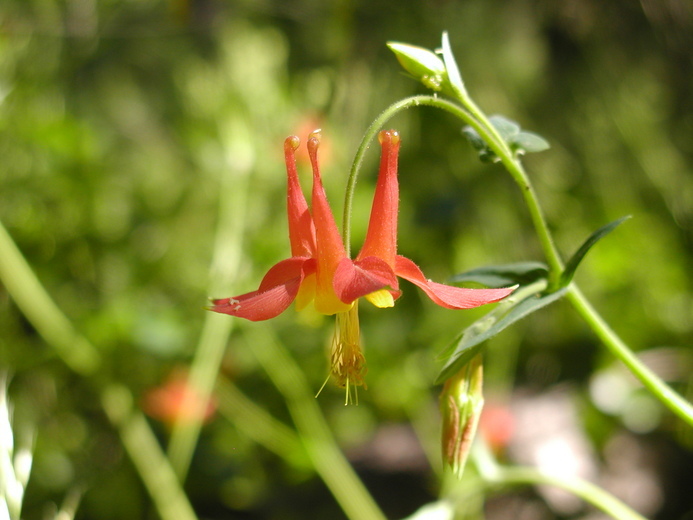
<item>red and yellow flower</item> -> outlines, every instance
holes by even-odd
[[[398,277],[408,280],[422,289],[432,301],[448,309],[466,309],[501,300],[512,292],[513,288],[495,289],[472,289],[455,287],[429,281],[413,261],[397,254],[397,232],[399,193],[397,167],[400,137],[395,130],[380,132],[379,139],[382,150],[380,166],[369,224],[363,247],[354,260],[348,257],[327,199],[320,175],[318,160],[319,132],[311,133],[307,145],[313,174],[312,205],[310,210],[300,187],[296,166],[295,154],[300,141],[295,135],[287,138],[284,145],[288,187],[287,201],[291,257],[276,264],[266,274],[257,290],[231,298],[214,300],[211,310],[255,321],[267,320],[281,314],[294,300],[299,311],[312,302],[318,312],[329,315],[337,314],[337,330],[332,347],[332,374],[339,385],[346,387],[349,399],[349,388],[364,385],[365,362],[360,347],[357,308],[357,300],[363,297],[378,307],[391,307],[400,295]]]

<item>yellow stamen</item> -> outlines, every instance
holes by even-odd
[[[346,389],[345,405],[352,403],[358,404],[358,386],[366,387],[364,379],[366,372],[365,359],[361,350],[357,301],[350,309],[336,315],[337,322],[331,348],[331,368],[330,372],[337,385]]]
[[[394,306],[394,299],[391,293],[386,289],[381,289],[365,296],[366,299],[375,306],[379,308],[386,308]]]

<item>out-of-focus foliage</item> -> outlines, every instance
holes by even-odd
[[[690,374],[665,361],[689,358],[693,334],[693,11],[684,1],[600,2],[471,1],[373,2],[158,0],[2,0],[0,8],[0,218],[61,308],[101,351],[107,361],[107,377],[123,382],[138,396],[161,383],[176,366],[187,364],[197,343],[207,299],[254,290],[265,269],[287,254],[282,143],[286,135],[323,128],[324,181],[332,204],[339,211],[351,158],[366,126],[388,103],[425,89],[404,76],[384,43],[394,39],[433,48],[447,29],[468,91],[487,112],[502,114],[549,139],[551,150],[527,157],[526,164],[566,258],[595,229],[628,213],[634,217],[591,251],[576,278],[609,322],[636,349],[667,347],[679,357],[664,357],[664,371],[690,396]],[[435,357],[458,332],[485,311],[454,312],[430,305],[409,285],[394,310],[362,308],[361,322],[369,367],[367,392],[360,393],[360,406],[344,408],[342,394],[328,387],[319,400],[343,446],[390,518],[406,516],[435,495],[428,461],[438,471],[435,375],[440,368]],[[481,164],[462,134],[461,125],[446,114],[425,108],[399,115],[391,124],[402,134],[400,248],[438,281],[476,266],[542,259],[520,195],[500,166]],[[33,473],[25,501],[24,518],[41,518],[48,501],[59,501],[74,485],[86,486],[79,516],[96,519],[144,518],[151,516],[149,501],[88,383],[69,373],[0,287],[0,368],[11,370],[16,422],[37,430]],[[227,421],[219,417],[205,427],[186,488],[202,518],[340,518],[339,510],[300,455],[292,466],[252,442]],[[536,393],[559,384],[573,385],[597,449],[629,428],[624,409],[594,408],[586,391],[598,370],[610,371],[612,361],[568,306],[559,303],[506,330],[491,342],[486,357],[486,390],[501,401],[511,400],[514,387]],[[207,294],[221,179],[251,173],[240,274],[224,294]],[[637,446],[655,446],[663,453],[661,478],[664,501],[646,513],[676,519],[693,505],[682,489],[690,474],[691,434],[676,436],[676,421],[641,396],[661,417],[639,431],[651,434]],[[291,310],[273,322],[242,326],[273,328],[294,353],[317,390],[327,374],[324,350],[332,321]],[[279,418],[289,421],[282,399],[258,367],[250,346],[237,334],[229,345],[223,370],[249,396]],[[367,223],[377,160],[367,160],[356,194],[353,241],[360,245]],[[377,438],[393,433],[401,451],[393,458],[378,452]],[[422,439],[423,450],[410,438],[409,421]]]

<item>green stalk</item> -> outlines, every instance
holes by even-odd
[[[593,307],[573,282],[567,296],[574,307],[614,356],[621,360],[632,373],[666,406],[687,423],[693,426],[693,406],[677,393],[645,365],[640,361]],[[545,220],[537,195],[519,160],[513,156],[507,146],[499,146],[496,137],[491,135],[491,130],[496,131],[486,117],[467,95],[460,100],[475,118],[489,131],[486,136],[480,133],[520,187],[547,260],[550,266],[551,284],[555,287],[563,270],[563,264]]]
[[[0,222],[0,278],[21,310],[47,343],[54,348],[59,357],[75,372],[82,376],[94,378],[101,363],[100,353],[86,338],[77,332],[43,287],[15,244]],[[131,409],[132,397],[126,388],[112,385],[102,389],[102,403],[112,424],[118,429],[121,440],[140,475],[160,515],[163,520],[197,520],[184,492],[175,478],[171,478],[174,474],[145,418],[139,413]]]
[[[521,485],[547,485],[560,488],[571,493],[616,519],[621,520],[644,520],[646,519],[609,493],[594,484],[576,476],[547,473],[532,467],[508,467],[499,465],[487,445],[482,438],[477,438],[473,444],[472,457],[480,476],[489,488],[500,488]]]
[[[590,326],[595,333],[614,356],[620,360],[640,381],[648,389],[667,407],[689,425],[693,427],[693,405],[677,393],[645,365],[639,359],[604,320],[574,283],[572,284],[566,296],[577,311]]]
[[[486,481],[493,487],[505,487],[519,485],[547,485],[560,488],[571,493],[616,519],[623,520],[646,520],[643,516],[634,511],[622,502],[598,486],[580,478],[572,476],[552,474],[546,474],[534,468],[528,467],[501,467],[495,475]]]
[[[182,408],[196,410],[192,418],[180,418],[173,427],[168,451],[171,462],[182,483],[185,480],[200,433],[206,405],[211,396],[230,334],[236,321],[215,313],[208,312],[190,369],[188,384],[193,391],[186,393]],[[251,144],[241,137],[250,134],[241,121],[236,121],[234,134],[236,138],[228,155],[234,158],[234,163],[220,178],[219,219],[216,233],[211,272],[210,294],[224,294],[230,291],[230,286],[237,273],[240,264],[242,243],[246,212],[249,174],[253,165]]]
[[[47,343],[51,345],[66,364],[75,372],[83,376],[93,375],[99,367],[101,361],[100,354],[85,338],[80,335],[51,298],[23,256],[1,222],[0,223],[0,278],[17,305]]]
[[[249,337],[248,343],[253,345],[252,350],[272,381],[284,398],[308,454],[317,472],[326,484],[348,518],[352,520],[385,520],[385,517],[338,447],[336,440],[330,430],[303,372],[281,342],[264,327],[245,331]]]
[[[447,111],[475,129],[499,158],[521,189],[544,252],[553,272],[558,279],[563,267],[561,259],[547,225],[533,187],[519,162],[513,157],[511,152],[494,127],[485,118],[479,119],[458,105],[447,100],[432,96],[421,95],[403,99],[389,106],[373,121],[366,131],[358,148],[353,161],[346,187],[343,220],[344,243],[348,256],[350,252],[351,217],[355,187],[366,150],[378,133],[390,119],[402,111],[415,106],[431,106]],[[473,105],[475,112],[484,115]]]
[[[197,520],[197,517],[178,481],[177,477],[143,415],[132,408],[132,396],[127,388],[117,385],[110,385],[102,393],[102,404],[111,422],[117,427],[124,446],[143,481],[162,519],[169,520]]]
[[[287,426],[270,415],[265,409],[261,408],[241,392],[236,385],[222,376],[217,379],[216,392],[218,403],[219,412],[240,431],[249,438],[293,464],[304,454],[304,447],[296,433]]]

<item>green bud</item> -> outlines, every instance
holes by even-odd
[[[387,45],[393,52],[404,69],[427,87],[437,92],[442,91],[444,82],[447,80],[447,75],[445,65],[442,59],[432,51],[424,48],[412,45],[394,42],[388,42]]]
[[[446,380],[440,398],[440,407],[442,418],[442,451],[444,463],[451,467],[458,479],[462,476],[465,466],[477,428],[484,402],[482,391],[483,377],[483,367],[481,355],[476,355],[459,371],[453,376]]]

